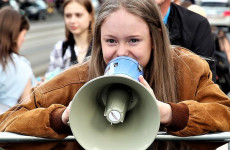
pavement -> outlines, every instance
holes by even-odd
[[[31,20],[30,23],[30,30],[27,32],[26,39],[20,51],[20,55],[21,54],[27,58],[31,63],[32,68],[35,75],[36,76],[43,76],[46,71],[47,71],[49,63],[49,57],[50,53],[53,48],[55,43],[60,40],[64,40],[65,38],[64,25],[64,21],[63,16],[57,13],[53,13],[55,14],[49,14],[49,15],[46,20],[37,20],[39,21]]]

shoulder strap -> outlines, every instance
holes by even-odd
[[[68,47],[69,45],[70,46],[71,55],[71,59],[70,62],[72,63],[74,63],[72,62],[77,63],[77,61],[76,54],[74,49],[74,45],[70,45],[67,43],[69,42],[63,42],[62,49],[62,56],[63,58]]]
[[[89,46],[88,49],[86,56],[86,57],[91,55],[92,49],[92,41],[91,41]]]
[[[70,46],[71,54],[71,63],[75,63],[73,64],[78,63],[77,61],[76,54],[74,49],[74,45],[72,46]]]
[[[62,47],[62,57],[64,57],[66,50],[68,46],[67,42],[65,42],[67,41],[63,42]]]

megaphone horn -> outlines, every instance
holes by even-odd
[[[91,80],[81,87],[75,95],[70,110],[70,116],[69,121],[72,132],[78,142],[84,149],[91,150],[143,150],[148,148],[154,140],[159,129],[160,123],[160,117],[158,108],[155,97],[149,92],[147,88],[142,85],[138,80],[139,75],[143,74],[142,68],[137,61],[129,57],[118,57],[110,61],[105,70],[104,76],[101,76]]]

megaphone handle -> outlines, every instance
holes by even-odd
[[[126,112],[128,107],[129,95],[128,91],[123,88],[115,86],[116,87],[111,87],[109,90],[108,97],[105,110],[105,116],[106,116],[108,121],[112,123],[116,123],[123,122],[125,117]]]

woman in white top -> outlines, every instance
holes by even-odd
[[[90,0],[65,0],[64,4],[63,5],[64,13],[65,29],[66,37],[65,41],[58,41],[55,45],[53,50],[50,55],[50,63],[49,68],[46,74],[46,78],[51,78],[55,75],[64,70],[68,68],[73,64],[81,63],[85,61],[91,54],[91,49],[90,45],[92,38],[93,30],[95,19],[94,17],[95,15],[93,6]]]
[[[0,12],[0,58],[0,102],[1,106],[5,105],[11,107],[20,102],[26,101],[27,98],[30,94],[30,88],[36,85],[36,81],[31,68],[29,61],[24,57],[19,55],[19,50],[24,42],[26,33],[29,29],[29,23],[27,19],[18,12],[7,6],[1,9]],[[1,109],[0,107],[1,111],[4,111]],[[8,107],[3,107],[6,108]]]

